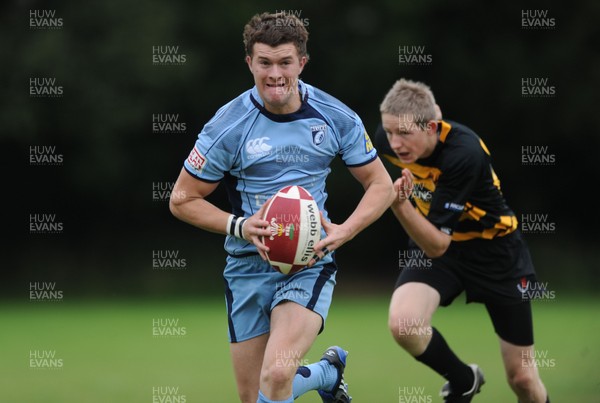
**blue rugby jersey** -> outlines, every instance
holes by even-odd
[[[188,173],[200,180],[213,183],[223,181],[227,191],[233,214],[248,217],[254,214],[266,200],[287,185],[301,185],[311,193],[326,217],[325,202],[327,198],[325,183],[333,158],[339,155],[348,167],[365,165],[378,157],[361,120],[356,113],[334,97],[299,80],[299,88],[302,99],[301,109],[293,113],[281,115],[271,113],[264,108],[264,104],[255,87],[245,92],[219,109],[213,118],[204,126],[184,165]],[[224,243],[228,254],[237,255],[256,251],[255,245],[229,235]]]

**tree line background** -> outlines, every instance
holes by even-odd
[[[600,82],[599,3],[591,1],[560,2],[442,1],[405,2],[391,1],[356,2],[242,1],[220,2],[111,0],[87,3],[64,1],[11,1],[0,6],[0,28],[2,93],[0,110],[4,209],[3,296],[26,297],[31,282],[52,282],[68,296],[116,296],[219,295],[222,290],[221,275],[225,257],[223,237],[196,229],[175,219],[168,210],[168,202],[155,194],[174,182],[198,133],[218,108],[254,84],[245,64],[242,37],[243,26],[253,14],[264,11],[282,11],[298,14],[310,32],[308,47],[311,59],[300,78],[340,99],[359,114],[372,136],[379,122],[378,105],[394,81],[402,77],[429,83],[445,116],[474,128],[490,149],[506,198],[519,217],[540,214],[553,231],[526,233],[541,281],[558,291],[591,292],[599,285],[598,219],[592,194],[599,172],[595,154],[600,144],[596,120]],[[339,290],[392,293],[406,236],[390,212],[337,252]],[[330,217],[340,223],[350,214],[363,191],[338,160],[328,180]],[[34,97],[31,93],[32,78],[50,78],[63,90],[58,97]],[[526,78],[546,78],[546,87],[554,87],[554,96],[523,97],[522,90]],[[32,233],[30,225],[34,215],[53,214],[62,228],[54,233]],[[523,27],[523,10],[545,11],[555,24],[545,29]],[[177,47],[180,64],[158,65],[153,62],[153,48],[164,46]],[[422,48],[430,63],[415,65],[400,62],[401,47]],[[152,132],[156,116],[177,118],[179,132]],[[61,157],[58,164],[31,164],[31,155],[45,145],[47,154]],[[60,28],[32,28],[30,18],[62,18]],[[553,161],[549,164],[523,164],[523,154],[531,155],[530,146]],[[156,269],[155,257],[185,260],[179,269]],[[220,187],[210,200],[224,208],[229,206]]]

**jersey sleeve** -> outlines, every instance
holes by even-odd
[[[364,165],[377,158],[377,152],[362,122],[358,116],[355,116],[354,123],[348,132],[342,135],[341,140],[341,145],[340,154],[347,167],[354,167]]]
[[[477,183],[481,179],[483,170],[489,165],[482,149],[466,146],[458,146],[447,155],[441,166],[442,173],[439,178],[432,196],[430,208],[427,219],[441,231],[451,236],[464,209],[464,205],[469,199]]]
[[[199,134],[193,147],[184,163],[185,170],[198,179],[208,182],[219,182],[224,176],[233,166],[233,161],[237,152],[235,142],[230,138],[232,137],[231,128],[223,124],[223,114],[220,110],[204,127]]]

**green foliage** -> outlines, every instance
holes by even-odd
[[[150,197],[153,181],[174,181],[198,132],[219,107],[254,84],[244,62],[242,27],[254,13],[271,10],[301,13],[310,30],[309,51],[311,59],[301,78],[343,100],[361,116],[368,131],[373,134],[379,121],[378,105],[393,82],[403,76],[429,83],[445,116],[470,125],[488,144],[507,199],[517,214],[548,213],[557,226],[556,234],[535,237],[542,251],[561,244],[562,260],[579,262],[568,269],[551,263],[542,269],[557,277],[586,278],[576,286],[599,284],[594,272],[598,254],[580,259],[580,248],[594,251],[594,226],[583,218],[574,220],[564,201],[568,199],[585,200],[590,178],[599,171],[588,151],[597,149],[599,138],[589,124],[595,114],[600,58],[594,37],[598,7],[597,2],[517,4],[495,1],[428,2],[293,2],[267,1],[220,3],[216,2],[111,0],[99,2],[8,2],[0,14],[0,46],[3,55],[0,70],[3,94],[0,98],[0,143],[4,152],[3,163],[8,179],[2,188],[12,203],[8,232],[17,234],[6,262],[15,281],[25,283],[44,274],[82,291],[119,281],[148,285],[143,261],[151,249],[141,252],[142,259],[132,263],[128,249],[141,250],[151,242],[158,248],[174,247],[194,237],[196,257],[213,254],[220,239],[213,234],[189,231],[171,217],[165,203],[156,203]],[[387,235],[401,232],[390,214],[356,238],[361,244],[346,248],[345,270],[359,274],[365,264],[394,269],[394,256],[403,238]],[[341,222],[348,216],[361,191],[340,163],[329,177],[331,215]],[[67,228],[58,240],[23,236],[28,214],[41,211],[59,214]],[[27,164],[28,148],[33,145],[55,145],[66,159],[62,167],[32,167]],[[548,77],[558,92],[550,99],[521,98],[520,87],[522,77]],[[521,164],[521,146],[546,145],[556,156],[556,166],[530,168]],[[55,99],[29,97],[28,84],[31,77],[52,77],[65,88],[63,97]],[[520,23],[522,9],[546,9],[557,22],[554,30],[523,30]],[[156,113],[176,113],[187,125],[187,133],[170,135],[152,133],[152,116]],[[60,30],[29,29],[30,10],[53,10],[65,22]],[[399,65],[399,46],[423,46],[432,59],[430,66]],[[177,46],[187,62],[173,66],[152,65],[154,46]],[[211,198],[217,205],[228,207],[222,188]],[[7,292],[20,292],[5,282]]]

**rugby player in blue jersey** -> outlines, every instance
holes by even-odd
[[[350,402],[343,375],[347,352],[338,346],[328,348],[319,362],[308,365],[298,365],[324,327],[335,284],[336,270],[334,252],[381,216],[390,205],[393,197],[393,185],[358,115],[337,99],[298,79],[308,60],[307,48],[308,32],[298,17],[284,13],[263,13],[252,17],[245,27],[243,35],[248,67],[254,78],[254,86],[220,108],[199,134],[173,189],[170,208],[175,217],[204,230],[227,235],[224,246],[227,253],[224,275],[231,355],[241,402],[290,402],[310,390],[317,390],[324,402]],[[261,219],[266,200],[286,185],[302,185],[312,194],[322,211],[323,237],[315,246],[315,257],[306,269],[290,276],[278,273],[265,261],[267,249],[259,237],[269,235],[268,222]],[[351,215],[340,225],[329,222],[325,204],[328,195],[325,186],[331,162],[339,156],[364,190],[364,194]],[[226,187],[232,211],[224,211],[206,200],[220,182]]]

